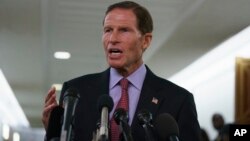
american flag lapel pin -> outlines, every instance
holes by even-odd
[[[154,97],[152,99],[152,103],[157,104],[158,104],[158,99]]]

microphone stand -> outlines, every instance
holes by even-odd
[[[122,120],[121,119],[119,127],[120,125],[122,132],[122,133],[124,140],[125,141],[133,141],[133,140],[130,127],[126,121]]]
[[[169,141],[179,141],[178,137],[176,136],[170,136],[169,139]]]
[[[73,88],[70,88],[65,92],[63,101],[64,103],[64,111],[63,122],[62,126],[61,131],[60,141],[72,141],[74,138],[74,132],[72,130],[74,122],[75,110],[77,104],[80,97],[80,96],[77,91],[77,90]]]
[[[145,140],[148,141],[156,141],[153,130],[152,119],[152,114],[147,110],[144,109],[140,111],[139,112],[137,116],[137,120],[138,119],[140,125],[144,128],[145,134]]]
[[[123,109],[122,108],[118,108],[114,113],[114,118],[116,122],[119,126],[121,130],[124,141],[133,141],[133,138],[131,133],[131,129],[129,125],[128,124],[128,116],[127,112]]]
[[[148,128],[149,127],[145,124],[143,125],[142,125],[145,131],[145,133],[146,141],[155,141],[155,139],[152,133],[152,130]]]
[[[59,137],[56,137],[49,140],[50,141],[60,141]]]

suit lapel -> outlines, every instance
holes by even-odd
[[[110,72],[110,68],[106,70],[101,74],[101,77],[99,83],[100,86],[96,88],[102,88],[100,89],[103,95],[104,94],[109,94],[109,86]]]
[[[135,128],[139,126],[139,124],[137,120],[137,115],[139,111],[144,109],[147,110],[152,113],[154,119],[159,107],[163,101],[164,99],[160,94],[161,87],[160,84],[162,84],[158,81],[158,77],[155,75],[147,68],[147,71],[145,79],[143,85],[141,93],[134,118],[133,117],[132,127]],[[139,128],[143,128],[141,127],[139,127]]]

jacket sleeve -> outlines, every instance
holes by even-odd
[[[195,104],[194,99],[192,94],[188,94],[190,95],[187,95],[180,110],[177,122],[179,127],[180,135],[180,141],[200,141],[201,137],[200,130],[200,126],[197,117],[197,113]]]

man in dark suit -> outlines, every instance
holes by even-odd
[[[144,52],[149,46],[152,40],[153,22],[150,14],[145,8],[136,3],[128,1],[121,2],[108,6],[103,23],[103,35],[102,39],[107,61],[110,67],[104,72],[82,76],[71,80],[64,83],[59,105],[62,105],[62,98],[65,91],[69,88],[73,87],[77,89],[80,94],[80,98],[76,107],[74,131],[76,141],[90,141],[92,138],[92,134],[96,129],[96,123],[101,116],[96,107],[97,101],[100,95],[107,94],[111,96],[114,102],[114,107],[110,114],[110,120],[112,118],[114,111],[118,105],[122,94],[120,94],[121,88],[119,81],[125,77],[129,82],[128,91],[128,104],[129,125],[131,125],[132,135],[135,141],[145,140],[145,134],[143,129],[139,124],[136,117],[139,111],[143,109],[146,109],[152,113],[154,120],[160,113],[170,113],[175,119],[179,127],[180,137],[179,137],[181,141],[200,141],[200,131],[195,104],[192,94],[180,87],[164,79],[157,76],[143,63],[142,56]],[[50,113],[55,106],[57,106],[55,92],[55,88],[51,88],[45,100],[45,105],[42,120],[46,130],[47,130]]]

